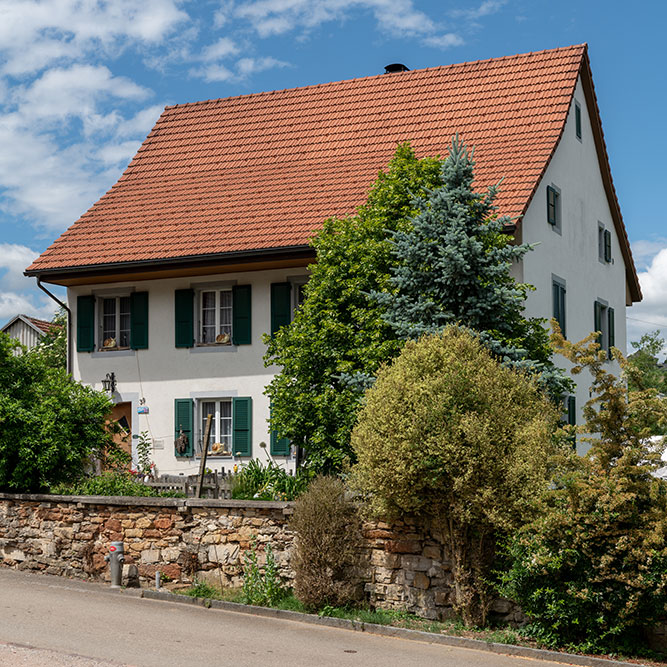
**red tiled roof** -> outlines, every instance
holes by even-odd
[[[30,321],[33,325],[44,333],[48,332],[51,327],[54,326],[60,327],[60,325],[53,325],[51,322],[24,315],[25,318]]]
[[[555,50],[250,95],[167,107],[119,181],[28,268],[29,272],[206,255],[303,246],[327,216],[350,214],[362,203],[379,170],[387,165],[398,143],[409,140],[419,157],[445,154],[455,131],[475,150],[476,184],[479,189],[503,180],[497,203],[502,214],[522,215],[560,138],[586,48],[580,45]]]

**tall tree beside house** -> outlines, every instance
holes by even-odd
[[[42,356],[33,353],[14,355],[14,350],[21,347],[18,342],[0,332],[0,490],[11,492],[34,492],[45,491],[55,484],[73,481],[82,475],[92,456],[104,456],[116,450],[106,420],[112,407],[108,396],[75,382],[62,368],[53,368]]]
[[[499,359],[512,366],[525,369],[534,374],[556,399],[571,385],[565,375],[553,365],[544,320],[523,317],[524,301],[531,286],[515,282],[510,273],[511,265],[519,260],[532,248],[527,244],[516,244],[502,231],[510,221],[507,217],[496,217],[494,203],[497,187],[490,187],[484,195],[473,190],[474,163],[471,155],[456,135],[452,141],[448,157],[442,167],[442,187],[433,190],[418,202],[418,212],[409,228],[396,230],[391,241],[394,269],[390,289],[377,293],[377,300],[386,307],[385,318],[401,339],[413,339],[440,331],[447,325],[456,322],[478,332],[480,338]]]
[[[283,328],[267,340],[266,364],[282,367],[267,389],[272,408],[271,427],[281,435],[306,448],[309,464],[321,471],[337,470],[351,453],[349,442],[366,378],[374,375],[381,363],[395,356],[402,345],[383,318],[384,307],[371,298],[371,293],[388,289],[392,262],[389,240],[389,232],[407,229],[415,212],[413,199],[441,185],[441,160],[434,158],[417,159],[408,143],[399,145],[386,171],[380,173],[366,201],[353,217],[329,219],[311,243],[318,254],[306,290],[306,298],[290,326]]]
[[[31,352],[41,355],[48,365],[54,368],[60,368],[65,369],[67,365],[67,315],[62,306],[56,313],[51,322],[48,330]]]

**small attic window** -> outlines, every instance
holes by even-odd
[[[582,124],[581,107],[579,103],[575,99],[575,130],[577,139],[582,140]]]

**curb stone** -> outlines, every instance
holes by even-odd
[[[148,589],[143,589],[140,596],[146,599],[159,600],[242,613],[250,615],[281,619],[354,631],[409,640],[478,650],[500,654],[586,667],[640,667],[639,663],[634,663],[526,647],[489,642],[487,641],[367,623],[351,620],[320,616],[291,611],[202,598],[193,598],[182,595]]]

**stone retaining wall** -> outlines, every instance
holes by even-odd
[[[72,577],[108,579],[108,569],[104,559],[111,541],[124,541],[126,557],[126,576],[137,575],[145,584],[152,584],[157,569],[175,583],[191,582],[195,577],[219,586],[241,587],[243,554],[256,541],[260,564],[264,559],[265,544],[271,544],[282,578],[288,583],[295,576],[289,564],[294,537],[288,526],[292,503],[249,501],[148,498],[87,497],[0,494],[0,563],[6,566]],[[437,619],[452,616],[452,575],[440,541],[428,530],[413,520],[390,525],[383,523],[364,524],[363,535],[368,564],[365,587],[369,602],[377,607],[407,609],[427,618]],[[498,600],[492,610],[506,620],[521,620],[520,611],[505,601]]]

